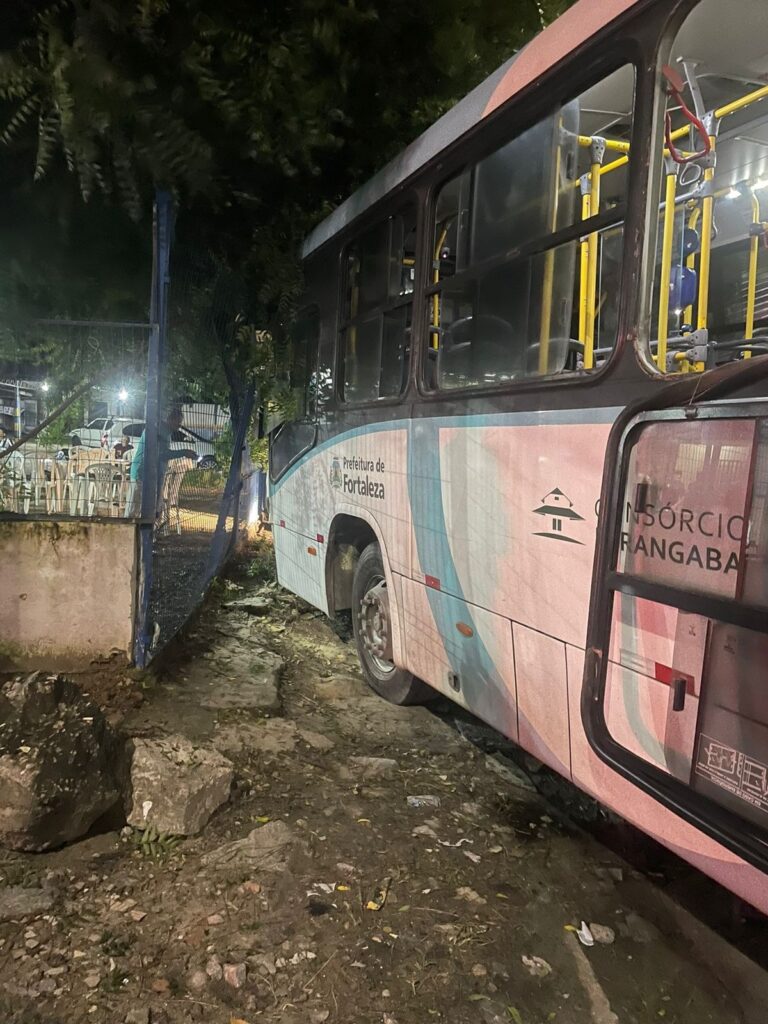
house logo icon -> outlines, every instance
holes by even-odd
[[[541,536],[580,545],[583,543],[562,533],[564,520],[583,521],[583,517],[573,510],[573,503],[559,488],[555,488],[542,498],[541,506],[533,510],[534,513],[549,518],[551,522],[549,531],[534,532],[534,536]]]
[[[340,462],[338,458],[333,458],[330,469],[329,479],[332,488],[337,489],[341,488],[342,484],[342,474]]]

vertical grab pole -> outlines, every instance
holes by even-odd
[[[675,201],[677,181],[677,170],[670,158],[666,158],[666,178],[664,220],[659,291],[659,302],[656,365],[662,372],[666,371],[669,310],[669,295],[670,291],[673,237],[675,214]]]
[[[549,345],[551,334],[552,297],[553,293],[555,256],[555,249],[549,249],[545,255],[544,274],[542,290],[542,309],[539,339],[539,347],[538,370],[539,375],[545,375],[549,369]],[[558,135],[552,184],[552,203],[549,228],[553,232],[557,230],[560,186],[561,148],[563,134],[561,121],[558,127]]]
[[[745,338],[748,342],[753,338],[756,300],[756,294],[760,236],[762,232],[762,225],[760,221],[760,203],[754,192],[750,192],[752,211],[752,223],[750,227],[750,243],[748,273],[748,284],[745,331]],[[751,358],[751,351],[744,351],[743,358]]]
[[[697,224],[701,214],[701,208],[697,205],[695,205],[688,220],[688,229],[695,230]],[[693,326],[693,305],[691,304],[685,308],[683,316],[683,323]],[[696,253],[691,253],[686,259],[686,267],[689,269],[695,269]]]
[[[439,349],[439,337],[436,330],[439,326],[440,316],[440,298],[439,293],[435,293],[432,297],[432,327],[436,329],[432,332],[430,340],[430,347],[434,349]],[[444,227],[435,246],[432,273],[432,283],[435,285],[439,284],[440,278],[440,254],[444,243],[448,233],[448,228]]]
[[[586,329],[588,310],[587,298],[588,294],[588,274],[590,246],[589,241],[589,236],[584,236],[581,241],[580,246],[579,306],[579,326],[578,339],[583,345],[586,340]],[[584,174],[580,180],[581,197],[582,201],[581,214],[582,221],[588,220],[590,213],[590,179],[589,174]]]
[[[704,122],[710,136],[711,147],[710,158],[704,172],[704,197],[702,201],[702,234],[700,252],[700,275],[697,312],[697,331],[707,332],[710,276],[714,202],[713,180],[715,173],[715,147],[716,141],[714,115],[707,115]],[[701,361],[693,363],[693,369],[700,372],[705,369],[705,364]],[[702,337],[707,338],[705,333]]]
[[[587,283],[587,309],[584,351],[584,368],[588,370],[594,368],[595,323],[597,311],[596,293],[599,244],[599,236],[597,231],[591,231],[589,237],[589,249]],[[599,137],[594,137],[591,144],[590,191],[590,216],[594,217],[599,213],[600,201],[600,187],[601,167],[605,151],[605,140]]]

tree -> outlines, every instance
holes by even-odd
[[[110,263],[119,278],[128,253],[104,257],[113,231],[135,242],[120,209],[145,228],[154,185],[172,188],[179,205],[177,257],[194,268],[194,319],[186,352],[192,366],[214,348],[234,401],[252,354],[235,327],[238,317],[278,335],[287,324],[301,282],[296,257],[300,237],[321,217],[566,6],[565,0],[524,0],[502,5],[490,0],[446,0],[436,5],[406,0],[240,0],[61,0],[43,5],[24,0],[10,24],[11,45],[0,56],[0,140],[5,143],[12,189],[31,207],[68,209],[61,233],[69,239],[82,214],[72,208],[72,181],[93,209],[93,223],[104,225],[105,239],[87,238],[102,272]],[[47,273],[44,284],[59,308],[71,309],[78,295],[77,283]],[[105,289],[95,305],[114,318],[115,289]]]

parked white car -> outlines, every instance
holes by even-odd
[[[101,447],[105,440],[107,445],[111,450],[122,436],[127,436],[134,446],[146,427],[143,422],[125,418],[109,417],[101,417],[92,421],[82,428],[73,431],[71,441],[74,446],[79,443],[86,447]],[[200,468],[214,468],[218,465],[213,443],[183,425],[172,434],[170,445],[171,450],[194,450],[197,455],[197,463]]]

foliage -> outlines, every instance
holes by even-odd
[[[0,174],[5,200],[0,216],[5,248],[15,256],[0,277],[0,324],[14,324],[32,315],[146,319],[151,194],[157,184],[172,189],[179,208],[171,301],[174,373],[196,397],[228,396],[234,414],[249,380],[264,390],[270,383],[269,362],[284,355],[285,336],[302,283],[297,257],[299,240],[315,222],[564,8],[568,0],[521,0],[506,5],[487,0],[444,0],[438,5],[399,0],[227,0],[50,0],[21,0],[8,15],[0,61],[0,140],[6,151]],[[34,342],[0,330],[0,362],[15,355],[75,379],[96,364],[110,367],[114,342],[69,346],[44,331]]]

